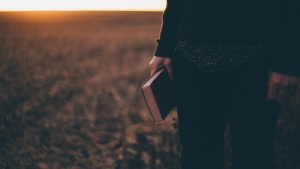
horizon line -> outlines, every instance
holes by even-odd
[[[104,11],[105,13],[105,11],[109,12],[110,11],[120,11],[120,12],[122,11],[127,12],[125,11],[132,12],[161,12],[165,9],[158,8],[160,9],[19,9],[21,10],[17,9],[14,10],[10,9],[0,9],[0,12],[68,12],[68,11],[72,12],[79,11],[77,12],[83,11],[87,11],[85,12],[92,11],[90,12],[96,11],[94,12],[99,11],[99,12]]]

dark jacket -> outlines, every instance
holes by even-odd
[[[174,51],[177,39],[184,39],[198,42],[227,43],[240,44],[242,43],[260,45],[264,46],[266,50],[265,54],[270,64],[270,69],[283,74],[300,76],[300,0],[167,0],[167,6],[163,16],[163,22],[160,37],[157,41],[158,45],[155,55],[162,57],[171,57],[175,56]]]

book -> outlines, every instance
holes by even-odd
[[[163,67],[156,72],[151,76],[143,83],[141,88],[143,96],[149,111],[153,119],[156,123],[161,122],[163,122],[169,114],[176,106],[174,87],[172,80],[169,77],[167,69]]]

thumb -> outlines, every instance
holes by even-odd
[[[171,80],[173,81],[173,68],[168,66],[166,66],[167,70],[168,70],[168,74]]]
[[[170,60],[164,63],[164,64],[168,71],[169,76],[172,81],[173,81],[173,71],[172,60]]]

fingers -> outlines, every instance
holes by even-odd
[[[267,100],[275,100],[278,102],[284,102],[290,98],[288,97],[294,96],[300,81],[298,81],[299,77],[294,77],[277,73],[273,72],[270,74],[269,85]]]
[[[277,83],[273,81],[272,82],[272,77],[269,82],[268,94],[267,99],[268,100],[277,100],[277,98],[279,90],[279,85],[278,81]]]
[[[149,65],[150,65],[150,67],[151,75],[152,75],[159,69],[163,66],[165,66],[167,68],[170,79],[173,80],[173,76],[172,59],[170,58],[165,58],[154,56]]]
[[[289,95],[289,86],[288,88],[287,84],[281,84],[278,88],[278,94],[276,100],[278,102],[282,102],[286,100],[287,100],[287,99]]]
[[[170,79],[173,80],[173,73],[172,60],[170,59],[165,59],[164,64],[166,67],[167,68]]]
[[[172,68],[167,68],[170,79],[173,81],[173,73]]]
[[[150,66],[150,70],[152,76],[160,67],[164,66],[164,63],[163,58],[158,57],[154,56],[149,64]]]
[[[290,87],[289,81],[287,77],[282,75],[275,75],[279,77],[278,80],[279,78],[278,82],[279,86],[277,98],[276,100],[279,102],[282,102],[288,98],[288,94],[291,86]]]
[[[295,96],[298,86],[299,85],[285,84],[281,84],[280,88],[278,90],[278,95],[276,99],[277,101],[282,103],[283,102],[287,101],[288,100],[292,97]]]
[[[151,76],[160,68],[158,67],[151,67]]]

